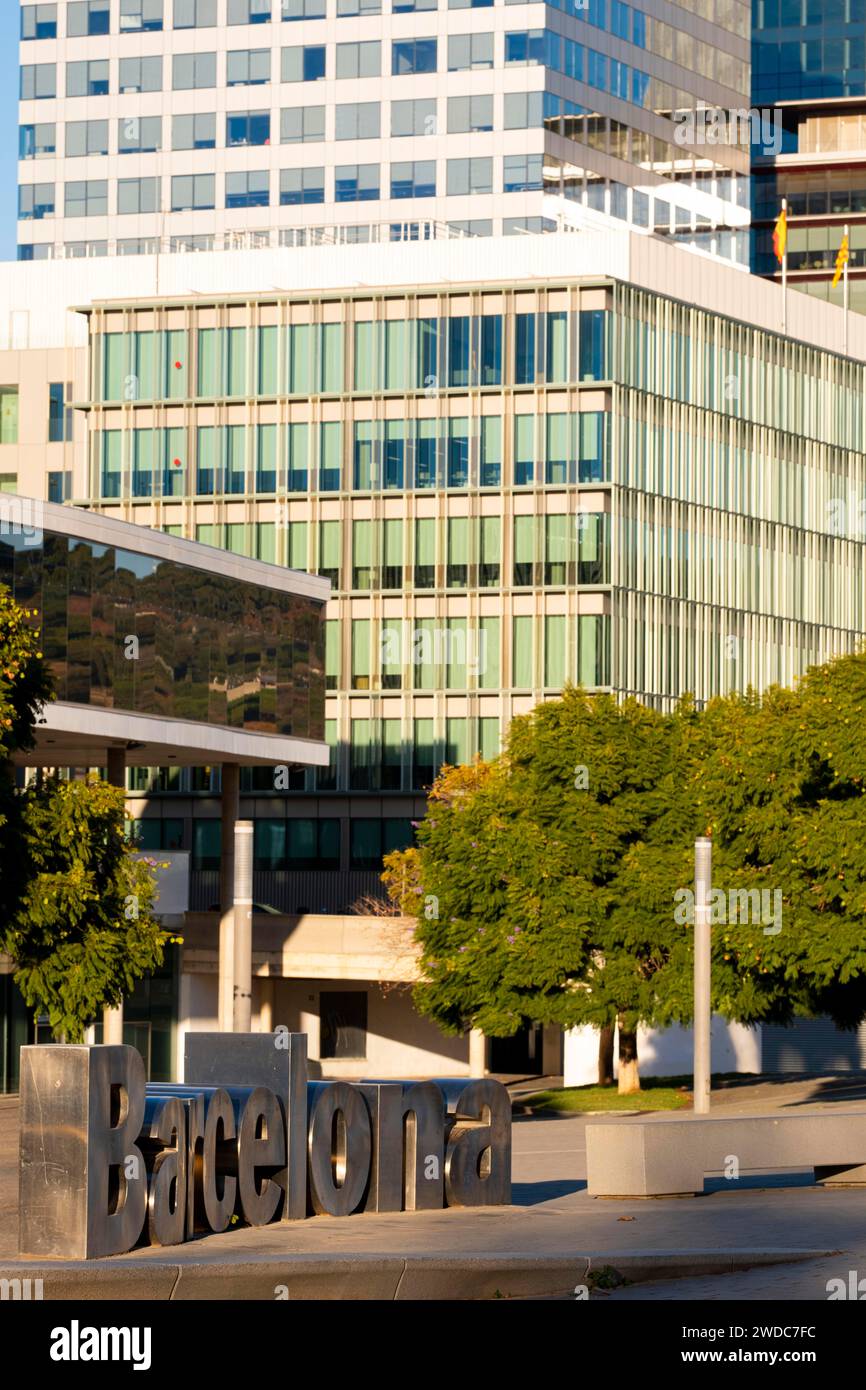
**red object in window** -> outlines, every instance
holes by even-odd
[[[182,368],[182,364],[180,361],[176,361],[174,365],[176,369],[180,369]]]
[[[173,466],[177,468],[182,466],[181,460],[178,458],[173,458]]]

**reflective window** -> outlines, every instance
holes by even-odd
[[[282,0],[281,17],[284,22],[326,18],[326,0]]]
[[[437,64],[437,40],[433,38],[416,38],[392,42],[392,75],[405,75],[435,72]]]
[[[336,44],[336,77],[340,79],[379,76],[381,72],[380,41],[365,41],[367,42],[341,43]]]
[[[20,99],[25,100],[49,99],[56,97],[56,66],[52,63],[22,65],[20,69]]]
[[[216,87],[216,53],[200,53],[178,54],[173,56],[172,83],[174,90],[202,89]]]
[[[107,155],[109,151],[108,140],[108,120],[103,120],[70,122],[66,123],[65,140],[65,154],[67,158],[89,155]]]
[[[30,159],[49,156],[56,153],[56,127],[53,123],[33,123],[19,126],[19,159]]]
[[[282,143],[320,142],[325,139],[325,109],[324,105],[289,108],[281,110],[280,138]]]
[[[436,164],[434,160],[391,163],[391,198],[398,199],[436,197]]]
[[[352,165],[335,166],[335,201],[342,202],[378,200],[380,196],[379,168],[377,164]]]
[[[120,0],[120,11],[119,22],[120,32],[138,32],[159,31],[163,29],[163,0]]]
[[[174,0],[173,21],[174,29],[182,29],[200,27],[215,27],[217,23],[217,0]]]
[[[106,35],[110,33],[110,0],[71,0],[67,6],[66,31],[68,37],[91,36]]]
[[[281,69],[281,82],[315,81],[324,79],[326,74],[326,45],[290,46],[282,48]]]
[[[418,135],[430,135],[436,133],[436,98],[423,98],[394,101],[390,103],[391,129],[391,137],[398,137]]]
[[[324,168],[320,166],[300,169],[284,169],[280,171],[280,205],[288,205],[324,202]]]
[[[70,217],[104,215],[108,214],[108,180],[85,180],[65,183],[65,216]]]
[[[269,170],[246,171],[227,173],[225,187],[225,204],[226,208],[265,207],[269,205]]]
[[[451,35],[448,40],[448,71],[489,68],[493,67],[494,42],[492,33]]]
[[[55,209],[55,188],[53,183],[39,183],[19,186],[18,218],[22,220],[39,220],[54,215]]]
[[[66,97],[72,97],[108,95],[109,91],[109,61],[100,59],[66,63]]]
[[[176,114],[173,118],[172,133],[172,146],[173,150],[186,149],[210,149],[215,147],[216,139],[216,113]]]
[[[147,116],[145,117],[123,117],[118,122],[118,153],[150,153],[160,151],[162,143],[162,120],[160,116]]]
[[[57,3],[41,3],[25,5],[21,10],[21,19],[20,36],[22,40],[30,40],[49,39],[57,37]]]
[[[117,708],[166,717],[193,719],[252,731],[321,738],[324,731],[324,607],[306,599],[170,561],[44,532],[40,546],[25,545],[26,536],[0,535],[0,564],[17,598],[36,609],[42,632],[42,645],[60,700]],[[126,638],[137,637],[138,660],[127,660]],[[143,452],[140,461],[144,474],[153,467],[153,456]]]
[[[266,110],[229,113],[226,118],[226,146],[264,146],[270,144],[270,112]]]
[[[258,24],[270,22],[272,0],[227,0],[227,25],[235,25]]]
[[[258,85],[270,83],[271,53],[269,49],[232,50],[226,54],[226,86],[251,85]]]
[[[121,93],[132,93],[162,91],[162,55],[142,57],[121,58],[119,64],[119,89]]]

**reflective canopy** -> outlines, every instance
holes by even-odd
[[[324,606],[314,600],[190,566],[44,530],[34,535],[0,533],[0,582],[9,586],[19,604],[35,610],[42,629],[42,649],[52,671],[58,700],[258,732],[321,740],[324,735]]]

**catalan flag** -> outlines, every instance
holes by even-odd
[[[777,261],[782,265],[785,259],[787,242],[787,210],[784,206],[776,221],[773,234],[773,246]]]
[[[834,276],[831,287],[835,289],[850,258],[849,243],[849,238],[847,228],[840,245],[836,260]]]

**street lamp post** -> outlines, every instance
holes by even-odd
[[[710,1109],[711,1016],[711,953],[709,897],[712,878],[712,841],[708,838],[699,838],[695,842],[694,969],[694,1049],[693,1106],[695,1114],[708,1114]]]

